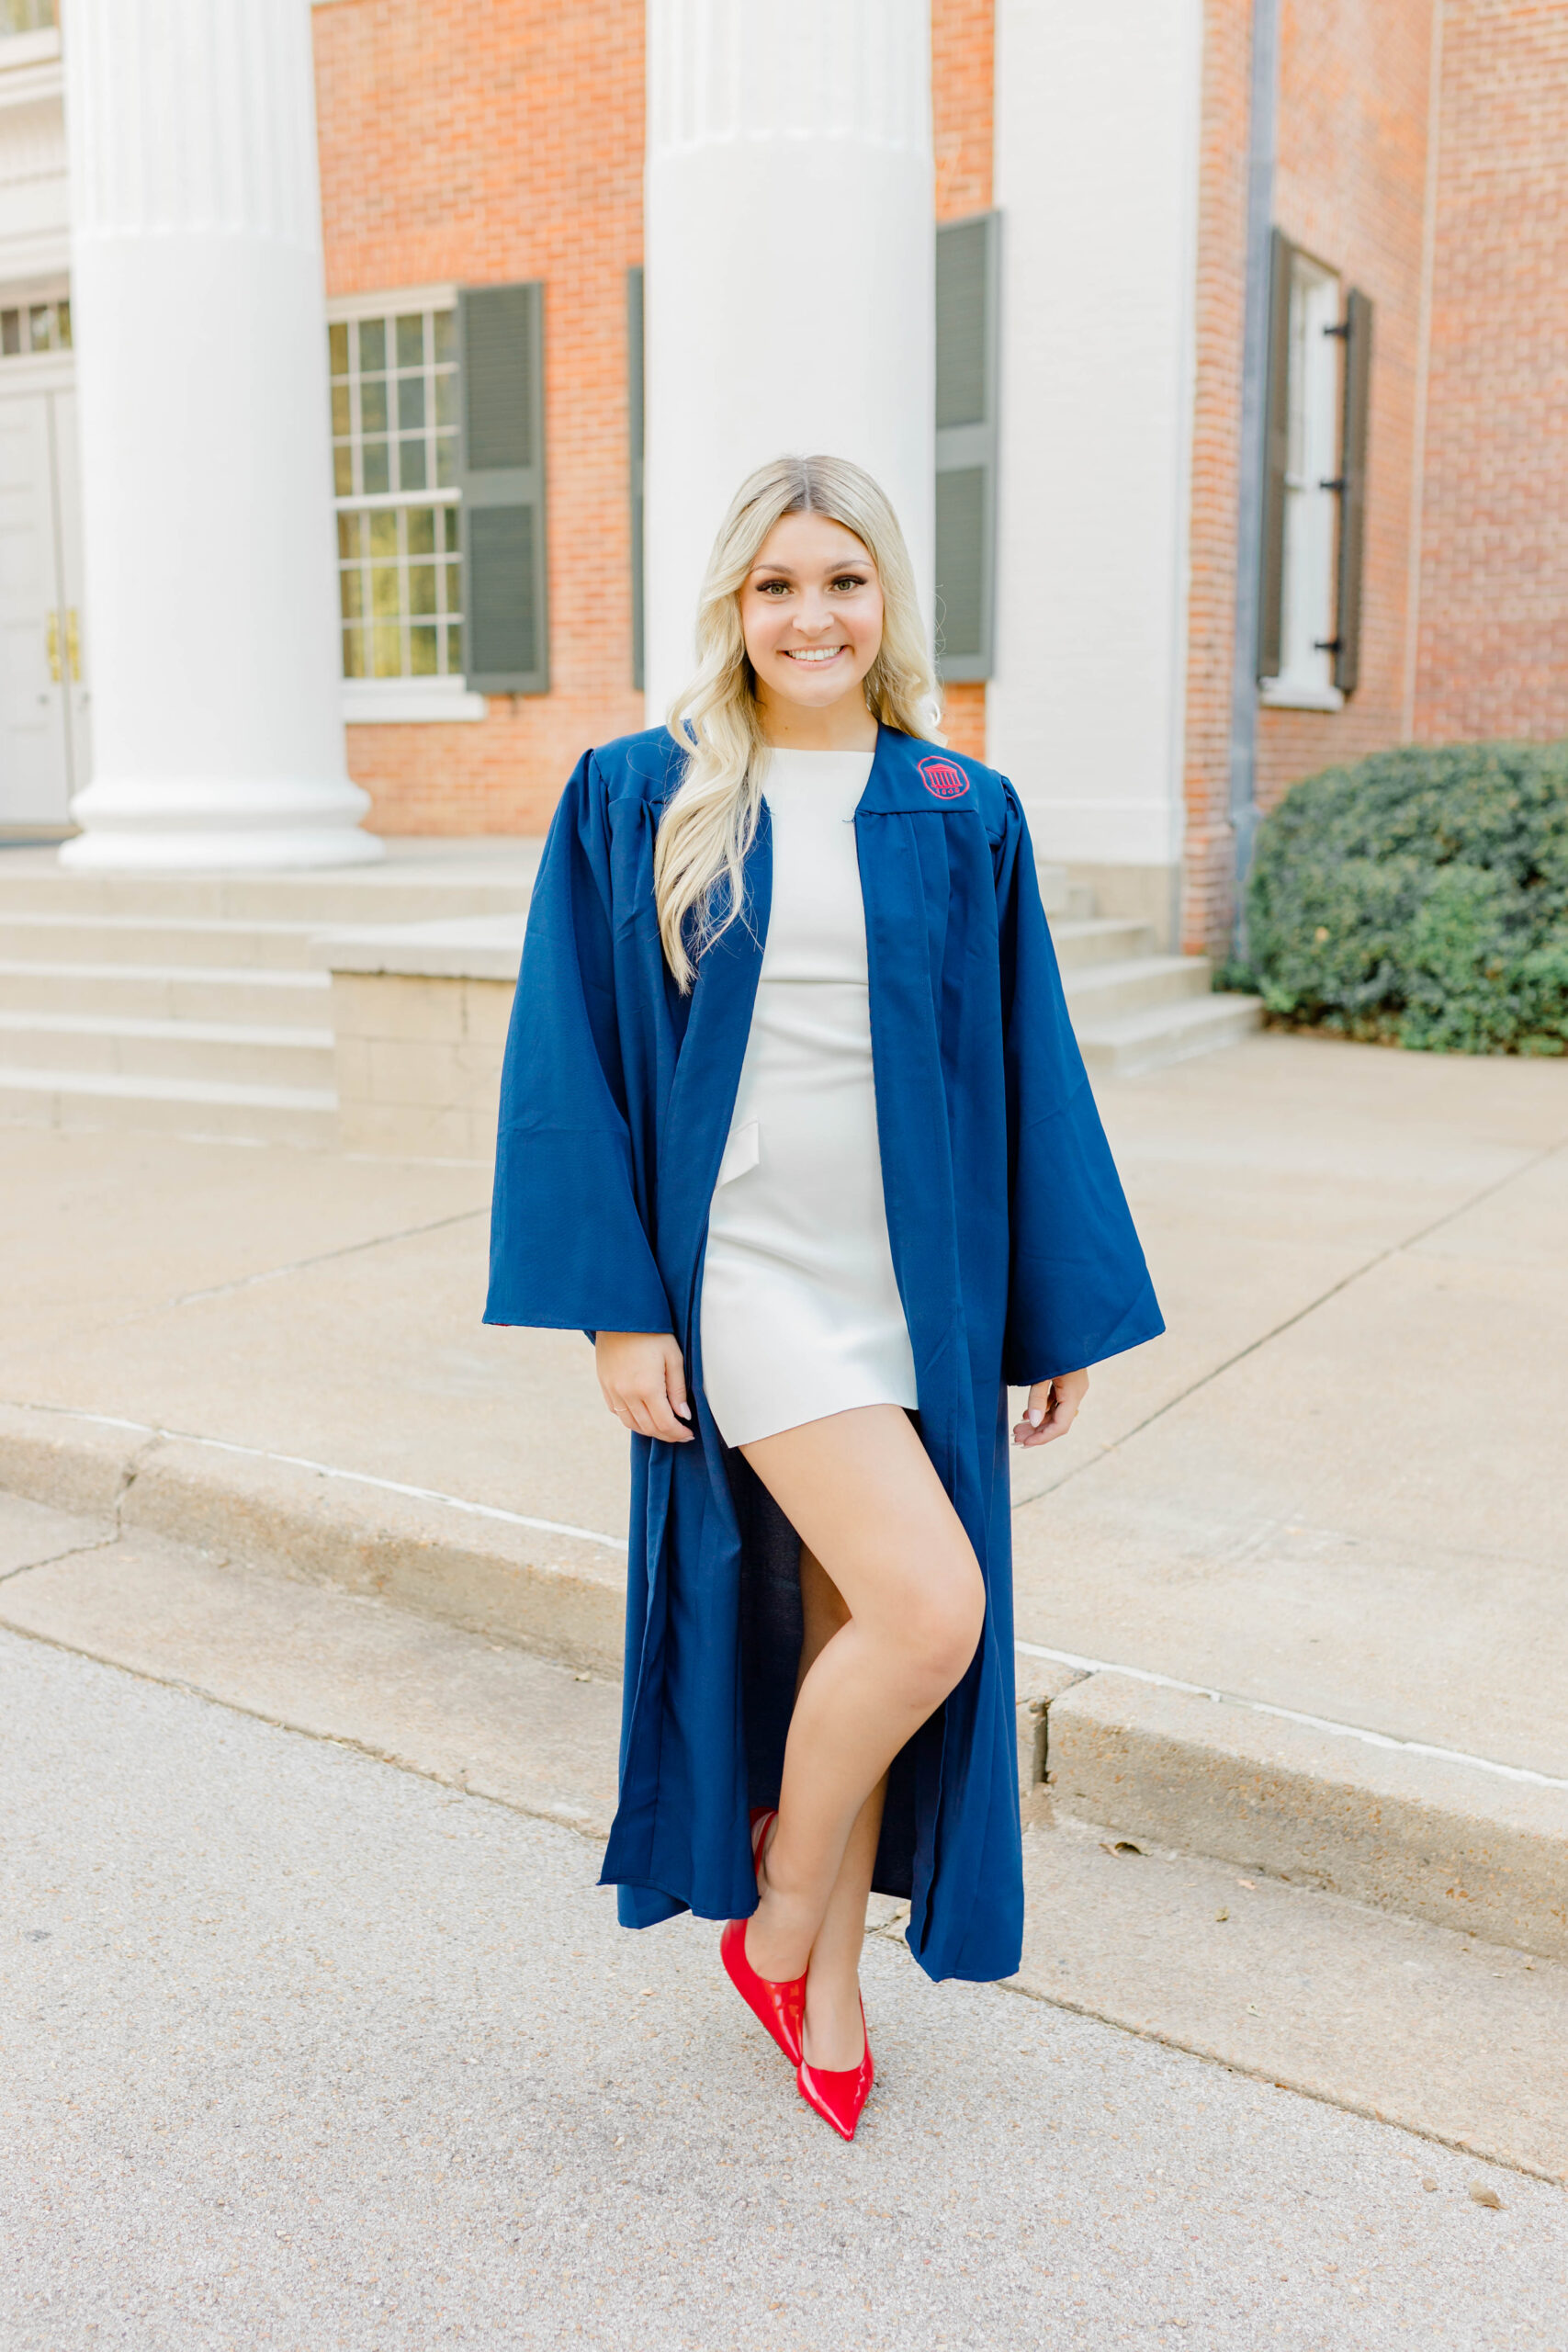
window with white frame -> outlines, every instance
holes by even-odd
[[[65,350],[72,348],[71,308],[68,298],[0,307],[0,358]]]
[[[344,675],[350,680],[461,678],[464,663],[458,466],[458,373],[456,311],[449,305],[384,310],[332,322],[329,334]]]
[[[1303,690],[1331,704],[1338,701],[1333,677],[1342,357],[1340,344],[1340,288],[1337,277],[1298,251],[1292,252],[1289,296],[1288,438],[1285,470],[1279,688]]]

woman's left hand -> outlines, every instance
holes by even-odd
[[[1024,1417],[1013,1430],[1014,1443],[1023,1447],[1037,1446],[1065,1435],[1074,1421],[1090,1383],[1088,1370],[1079,1370],[1032,1385]]]

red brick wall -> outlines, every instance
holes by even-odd
[[[643,723],[641,696],[632,690],[624,271],[641,258],[643,0],[601,0],[591,9],[550,0],[342,0],[313,11],[328,292],[379,291],[433,282],[545,281],[551,692],[543,697],[494,698],[483,723],[350,728],[350,770],[373,797],[372,825],[389,833],[502,832],[542,829],[581,749]]]
[[[962,219],[990,209],[992,198],[994,54],[994,0],[932,0],[932,102],[937,221]],[[954,748],[983,760],[986,754],[986,687],[983,682],[951,684],[945,693],[944,732]]]
[[[1292,240],[1372,297],[1376,307],[1360,685],[1340,713],[1259,710],[1255,788],[1264,808],[1304,774],[1401,739],[1412,520],[1412,455],[1420,317],[1432,0],[1284,0],[1274,219]],[[1234,640],[1251,10],[1246,0],[1209,0],[1206,7],[1197,298],[1197,368],[1191,518],[1186,768],[1187,833],[1182,932],[1189,948],[1224,952],[1231,928],[1233,847],[1228,819],[1230,714]]]
[[[1511,735],[1542,739],[1568,734],[1568,10],[1560,0],[1446,0],[1415,711],[1416,738],[1435,741]]]
[[[1299,777],[1400,741],[1404,729],[1406,623],[1413,522],[1413,444],[1420,325],[1433,0],[1287,0],[1282,12],[1280,138],[1274,208],[1276,222],[1292,241],[1374,300],[1374,318],[1359,684],[1342,710],[1334,714],[1265,707],[1259,714],[1256,793],[1266,809]]]
[[[1185,763],[1186,836],[1182,928],[1188,948],[1222,947],[1229,930],[1233,855],[1228,813],[1228,752],[1234,635],[1242,339],[1244,308],[1250,0],[1205,0],[1201,104],[1195,331],[1196,354],[1190,516]]]

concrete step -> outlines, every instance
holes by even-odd
[[[468,866],[402,871],[398,861],[374,868],[316,875],[202,876],[71,873],[51,865],[0,860],[0,930],[10,916],[23,914],[181,923],[202,922],[223,924],[292,923],[312,928],[344,922],[409,922],[509,911],[528,905],[537,845],[519,843],[491,876]]]
[[[129,1079],[166,1079],[269,1089],[333,1088],[334,1043],[332,1028],[108,1016],[94,1013],[0,1011],[0,1058],[12,1069],[32,1068],[114,1075]]]
[[[97,1014],[107,1017],[229,1022],[269,1025],[320,1026],[329,1011],[330,974],[325,970],[286,967],[131,964],[0,959],[0,1011]]]
[[[1088,1069],[1096,1074],[1129,1076],[1206,1053],[1238,1041],[1261,1026],[1262,1004],[1258,998],[1227,992],[1189,996],[1112,1017],[1074,1022],[1078,1042]]]
[[[1052,919],[1050,927],[1060,967],[1065,971],[1090,965],[1129,961],[1156,953],[1153,926],[1133,919],[1108,918],[1073,919]]]
[[[56,1127],[168,1131],[192,1137],[266,1142],[325,1150],[336,1140],[336,1090],[306,1086],[253,1085],[0,1064],[0,1121]]]
[[[1062,978],[1074,1026],[1119,1018],[1209,992],[1212,967],[1205,957],[1145,955],[1123,960],[1099,962],[1067,969]]]
[[[305,970],[310,967],[310,943],[321,925],[297,922],[256,922],[243,923],[213,919],[159,920],[150,916],[8,911],[0,914],[0,956],[9,964],[23,962],[240,967]]]

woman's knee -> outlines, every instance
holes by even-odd
[[[939,1577],[922,1580],[899,1615],[899,1640],[915,1679],[932,1694],[931,1704],[939,1703],[963,1679],[978,1645],[985,1617],[985,1590],[980,1572],[972,1556]]]

